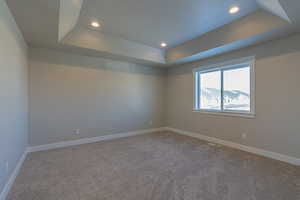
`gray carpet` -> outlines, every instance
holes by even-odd
[[[163,132],[115,140],[83,145],[61,149],[32,153],[28,156],[24,164],[8,198],[10,200],[300,200],[300,168],[295,166],[225,147],[212,146],[203,141],[171,133]]]

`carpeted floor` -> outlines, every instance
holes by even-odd
[[[203,141],[167,132],[144,135],[66,148],[29,154],[11,191],[8,200],[300,200],[300,167],[295,166],[225,147],[212,146]]]

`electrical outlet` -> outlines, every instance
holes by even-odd
[[[80,133],[80,129],[76,129],[75,132],[78,136]]]
[[[247,137],[247,133],[242,133],[241,137],[243,138],[241,139],[246,139]]]

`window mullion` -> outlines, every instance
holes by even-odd
[[[195,106],[194,104],[195,109],[198,109],[196,110],[200,109],[200,74],[201,73],[197,72],[194,74],[195,78],[195,84],[194,82],[195,88]]]
[[[220,70],[221,72],[221,111],[224,111],[224,100],[223,102],[224,98],[224,80],[223,76],[224,78],[223,74],[224,70]]]
[[[197,86],[198,88],[197,80],[197,76],[198,72],[195,72],[194,75],[194,99],[195,97],[194,102],[194,109],[198,109],[198,105],[197,100],[198,102],[198,97]]]
[[[200,73],[197,73],[197,82],[198,80],[197,84],[198,86],[197,90],[198,96],[198,100],[197,105],[198,103],[198,109],[201,109],[201,91],[200,90],[201,86]]]

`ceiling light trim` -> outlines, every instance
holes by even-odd
[[[232,14],[236,14],[240,11],[240,7],[236,5],[234,5],[229,8],[229,13]]]

